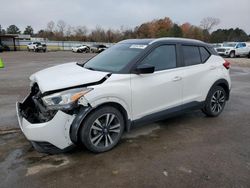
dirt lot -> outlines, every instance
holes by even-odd
[[[250,187],[250,69],[250,59],[241,58],[229,59],[232,64],[231,75],[233,86],[230,100],[227,104],[225,110],[219,118],[207,118],[199,111],[187,113],[180,116],[135,129],[124,137],[119,145],[113,150],[106,153],[95,155],[82,148],[77,148],[70,153],[52,156],[38,153],[31,147],[18,128],[15,111],[15,101],[20,100],[26,95],[29,89],[28,76],[40,69],[65,62],[85,60],[90,58],[93,54],[76,54],[68,52],[31,53],[25,52],[14,52],[10,53],[0,53],[0,57],[4,60],[6,67],[0,71],[0,187],[74,187],[78,186],[85,187],[211,187]]]

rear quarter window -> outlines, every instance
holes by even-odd
[[[210,53],[203,47],[199,47],[200,51],[201,59],[202,63],[206,62],[209,58],[210,57]]]

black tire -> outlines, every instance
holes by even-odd
[[[115,108],[111,106],[104,106],[94,111],[82,122],[82,126],[80,132],[80,137],[81,141],[85,146],[88,149],[93,152],[98,153],[105,152],[112,149],[120,140],[124,130],[124,119],[120,111]]]
[[[250,58],[250,53],[249,51],[248,58]]]
[[[216,116],[220,115],[224,108],[226,103],[226,93],[224,89],[220,86],[215,86],[210,90],[206,99],[204,108],[202,110],[207,116],[212,117],[218,117]]]
[[[231,58],[235,58],[235,52],[233,50],[231,53],[230,51],[229,57]]]

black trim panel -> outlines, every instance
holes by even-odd
[[[194,101],[196,102],[192,102],[182,105],[168,109],[152,114],[148,115],[136,120],[132,121],[132,126],[135,126],[147,124],[157,121],[169,118],[170,117],[178,115],[188,110],[191,110],[200,109],[204,106],[205,102],[200,102]]]
[[[72,123],[70,127],[70,138],[73,143],[77,144],[78,142],[78,134],[81,124],[84,119],[89,113],[93,108],[89,106],[90,107],[81,107],[75,118]]]

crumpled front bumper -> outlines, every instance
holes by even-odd
[[[49,121],[45,122],[37,123],[32,123],[27,120],[22,114],[22,110],[20,106],[23,103],[17,102],[16,104],[16,108],[19,125],[22,131],[27,139],[34,143],[48,143],[54,146],[59,149],[63,150],[73,145],[73,144],[70,138],[70,127],[72,123],[75,118],[75,115],[70,115],[65,113],[61,111],[56,112],[55,116]]]

